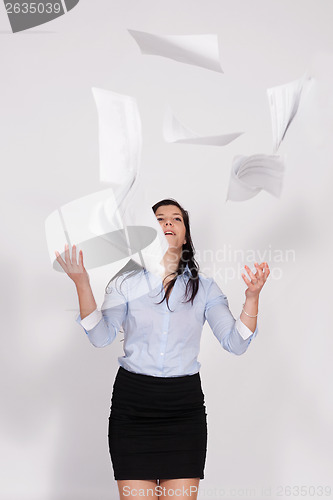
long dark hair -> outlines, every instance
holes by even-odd
[[[166,300],[168,309],[170,310],[168,300],[173,287],[179,275],[183,274],[187,265],[190,272],[189,278],[186,284],[185,295],[185,302],[191,302],[192,305],[199,288],[199,265],[194,257],[195,251],[190,232],[189,214],[177,201],[171,198],[167,198],[160,201],[153,205],[152,209],[155,213],[159,207],[164,206],[174,205],[181,211],[186,231],[185,237],[186,241],[182,248],[182,255],[174,278],[167,285],[163,299],[157,304],[159,304]],[[129,261],[109,282],[106,288],[106,293],[108,293],[108,287],[111,281],[129,271],[133,271],[129,275],[125,277],[121,284],[128,278],[141,271],[145,270],[133,261]]]

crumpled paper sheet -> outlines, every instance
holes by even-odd
[[[258,194],[262,189],[277,197],[281,194],[284,169],[284,164],[280,156],[274,155],[268,155],[258,154],[250,156],[236,156],[233,161],[228,189],[227,200],[236,201],[243,201],[251,198]]]
[[[272,129],[273,137],[273,152],[276,153],[281,143],[285,137],[286,133],[297,113],[299,106],[304,85],[310,79],[306,74],[303,77],[295,81],[279,86],[271,88],[267,90],[271,114]]]
[[[157,35],[145,32],[133,30],[128,30],[131,35],[137,43],[143,55],[155,55],[165,57],[183,63],[197,66],[218,72],[223,73],[220,63],[219,58],[218,38],[216,34],[182,35]]]
[[[166,142],[173,143],[195,144],[200,145],[221,146],[225,146],[243,134],[243,132],[216,135],[212,136],[200,136],[181,123],[175,116],[169,106],[165,111],[163,127],[163,135]]]

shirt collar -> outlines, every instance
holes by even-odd
[[[193,275],[189,267],[188,263],[187,263],[183,272],[181,275],[186,275],[194,277],[193,276]],[[147,273],[147,269],[145,268],[143,268],[144,272]]]

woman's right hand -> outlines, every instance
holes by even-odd
[[[74,282],[77,288],[79,287],[90,286],[89,276],[84,266],[83,261],[83,254],[81,249],[79,255],[79,261],[77,264],[76,247],[74,244],[72,247],[72,260],[70,256],[69,245],[65,243],[65,262],[62,258],[58,251],[55,251],[56,259],[60,265],[67,274]]]

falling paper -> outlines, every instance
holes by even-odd
[[[333,68],[333,56],[330,60],[331,65],[326,64],[323,70],[326,78],[312,78],[306,101],[302,106],[302,114],[303,118],[300,125],[302,128],[301,132],[308,146],[312,145],[313,150],[321,150],[330,145],[332,141],[333,119],[333,74],[329,75],[327,68],[329,67]],[[317,68],[318,73],[321,68]]]
[[[168,248],[168,242],[150,206],[144,206],[144,190],[142,185],[138,192],[138,177],[142,140],[140,116],[134,98],[93,87],[93,94],[97,105],[99,122],[100,164],[100,179],[112,186],[108,189],[94,193],[69,203],[50,214],[45,223],[46,235],[50,258],[55,270],[62,271],[61,267],[55,258],[55,250],[62,250],[66,242],[70,246],[75,243],[83,252],[86,270],[117,262],[123,267],[122,259],[130,259],[153,272],[163,273],[160,262]]]
[[[287,131],[297,112],[299,106],[301,95],[305,81],[309,79],[306,75],[300,79],[287,84],[275,87],[267,90],[271,114],[273,138],[273,151],[276,152],[285,136]]]
[[[45,223],[46,236],[49,254],[54,270],[63,271],[55,257],[55,250],[59,251],[64,260],[64,246],[66,242],[71,247],[74,243],[82,250],[86,269],[91,269],[112,263],[119,262],[126,258],[135,260],[152,272],[160,271],[160,262],[168,247],[168,243],[162,230],[151,208],[137,206],[136,213],[131,212],[131,223],[125,225],[119,216],[118,208],[112,189],[107,189],[89,195],[71,202],[63,206],[49,215]],[[126,214],[127,223],[130,218],[129,214]]]
[[[186,127],[175,117],[170,108],[167,108],[164,118],[163,134],[166,142],[175,143],[180,143],[204,145],[219,146],[224,146],[228,144],[238,137],[243,134],[243,132],[211,136],[200,136]]]
[[[213,34],[187,35],[157,35],[145,32],[132,30],[128,30],[139,46],[142,54],[152,55],[156,55],[172,59],[182,63],[198,66],[207,69],[223,73],[219,60],[218,39],[217,35]]]
[[[110,210],[110,214],[117,212],[117,208],[112,189],[108,189],[94,193],[66,204],[61,207],[49,215],[45,222],[46,235],[50,257],[55,270],[62,271],[62,269],[55,259],[55,250],[62,251],[66,242],[70,247],[73,243],[81,248],[83,252],[86,268],[89,269],[125,258],[130,255],[130,251],[121,221],[119,219],[118,224],[107,224],[105,218],[102,219],[100,224],[96,223],[101,211],[101,207],[106,204]],[[116,235],[113,242],[109,243],[107,235],[110,234]]]
[[[131,227],[135,226],[153,228],[155,231],[155,239],[147,246],[147,237],[145,231],[141,230],[135,234],[135,241],[131,242],[132,254],[132,260],[144,267],[153,273],[164,273],[164,267],[159,264],[169,247],[169,243],[152,209],[152,207],[157,201],[151,192],[149,200],[147,196],[146,186],[139,176],[134,186],[131,190],[126,200],[121,216],[124,227]],[[135,254],[134,251],[137,248],[142,250]]]
[[[100,180],[111,184],[113,188],[113,192],[117,205],[120,217],[125,209],[125,200],[134,184],[139,170],[141,156],[142,140],[142,131],[140,115],[137,107],[136,100],[132,97],[116,93],[112,91],[96,88],[92,89],[98,112],[99,132],[100,170]]]
[[[236,156],[233,162],[229,184],[227,200],[236,201],[243,201],[251,198],[258,194],[262,189],[277,197],[280,196],[282,188],[282,181],[284,169],[284,165],[280,156],[274,155],[258,155],[249,156]]]

